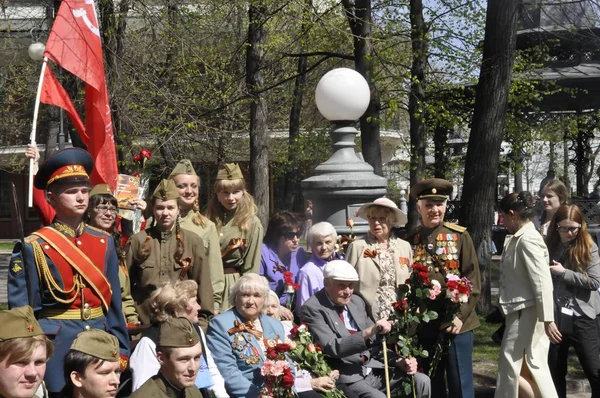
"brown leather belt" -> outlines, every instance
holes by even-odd
[[[230,274],[238,274],[240,273],[238,269],[234,267],[227,267],[223,269],[223,271],[225,275]]]

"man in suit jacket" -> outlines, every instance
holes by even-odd
[[[308,326],[312,334],[327,356],[331,367],[340,371],[338,386],[349,397],[378,397],[385,398],[385,385],[383,363],[372,357],[370,349],[377,334],[385,334],[391,331],[391,323],[384,319],[374,322],[369,318],[363,299],[353,294],[355,282],[359,280],[356,270],[347,261],[335,260],[328,263],[324,269],[324,288],[306,301],[301,310],[301,318]],[[389,355],[390,383],[392,391],[399,387],[398,378],[405,374],[414,375],[415,381],[416,395],[420,397],[429,397],[430,382],[428,377],[417,372],[417,362],[415,358],[405,359]]]

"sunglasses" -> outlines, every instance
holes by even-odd
[[[287,240],[291,240],[295,238],[299,239],[301,235],[301,232],[299,231],[294,232],[292,231],[287,231],[289,232],[285,232],[282,234],[285,239]]]

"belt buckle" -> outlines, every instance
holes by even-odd
[[[91,319],[91,309],[90,309],[88,304],[86,303],[81,309],[81,316],[82,320],[87,320]]]

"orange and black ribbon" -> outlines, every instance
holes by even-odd
[[[262,339],[263,333],[255,329],[253,323],[249,321],[243,323],[235,319],[234,323],[234,327],[229,329],[227,332],[230,335],[237,333],[245,333],[243,332],[250,333],[258,339]]]

